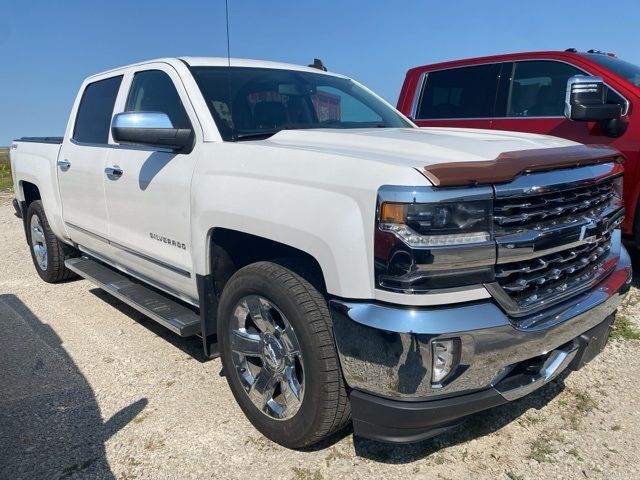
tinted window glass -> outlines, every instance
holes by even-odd
[[[136,73],[133,80],[126,105],[126,111],[131,111],[160,112],[167,114],[175,128],[190,128],[190,123],[178,93],[171,79],[165,72],[158,70],[150,70]]]
[[[577,75],[585,75],[582,71],[568,64],[554,61],[526,61],[515,63],[509,95],[507,115],[511,117],[530,117],[563,116],[567,82],[570,77]]]
[[[417,119],[460,118],[484,118],[493,116],[497,85],[500,69],[500,64],[490,64],[477,66],[452,69],[428,73],[423,91],[421,96],[417,113]]]
[[[640,66],[635,65],[612,56],[599,54],[585,54],[584,56],[606,68],[611,70],[616,74],[624,78],[636,86],[640,86]]]
[[[330,128],[335,129],[381,128],[388,127],[412,127],[397,111],[351,80],[326,74],[280,69],[233,67],[192,67],[191,70],[224,140],[248,140],[264,138],[274,134],[281,130]]]
[[[108,143],[110,125],[115,102],[122,78],[122,75],[88,84],[84,92],[77,112],[74,130],[73,139],[80,142],[93,143],[100,143],[104,144]]]

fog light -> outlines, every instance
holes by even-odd
[[[456,343],[452,338],[447,340],[436,340],[432,341],[432,383],[440,383],[449,375],[455,366],[457,354],[456,349]]]

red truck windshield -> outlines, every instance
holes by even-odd
[[[228,141],[264,138],[286,129],[341,128],[413,127],[392,108],[351,80],[324,74],[278,69],[234,67],[191,67],[192,72],[223,138]]]
[[[599,54],[590,54],[586,55],[589,59],[611,71],[615,74],[627,80],[636,86],[640,86],[640,67],[631,63],[612,56]]]

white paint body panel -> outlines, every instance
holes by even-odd
[[[119,268],[166,287],[167,291],[195,303],[197,296],[195,275],[209,273],[209,235],[214,228],[234,229],[287,244],[313,256],[321,266],[329,293],[345,298],[372,299],[407,305],[447,304],[489,297],[484,287],[462,292],[424,295],[406,295],[377,290],[374,285],[373,262],[374,225],[377,191],[382,185],[429,186],[429,182],[418,170],[429,164],[495,159],[501,152],[573,145],[568,141],[543,135],[464,129],[429,128],[283,131],[264,141],[223,142],[201,94],[186,65],[179,59],[160,59],[117,69],[86,79],[75,103],[62,146],[63,155],[70,152],[69,142],[81,93],[89,82],[115,75],[125,75],[113,114],[123,111],[127,92],[135,71],[161,68],[171,76],[194,126],[197,144],[191,153],[177,155],[147,148],[116,145],[112,139],[90,157],[73,150],[72,164],[95,162],[95,166],[83,168],[82,175],[63,180],[58,188],[56,166],[60,146],[18,142],[11,154],[18,198],[22,201],[21,182],[28,181],[39,187],[52,228],[59,237],[83,245],[91,241],[76,230],[65,228],[63,220],[74,222],[110,241],[90,244],[100,255]],[[277,63],[232,59],[232,65],[289,69],[319,73],[311,68]],[[185,242],[185,250],[170,247],[150,238],[150,232]],[[190,65],[226,65],[227,58],[184,58]],[[123,169],[124,174],[117,182],[106,179],[104,167],[117,165]],[[144,259],[144,255],[189,273],[177,276],[158,264]],[[130,255],[128,248],[143,255]]]

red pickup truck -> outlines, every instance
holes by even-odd
[[[634,106],[640,103],[640,67],[620,59],[613,54],[597,51],[579,52],[573,49],[562,51],[528,52],[467,59],[415,67],[408,71],[398,100],[398,109],[422,127],[444,126],[518,131],[552,135],[587,144],[603,144],[617,148],[626,156],[624,191],[626,218],[622,227],[624,233],[634,237],[634,243],[640,247],[640,211],[638,204],[640,189],[640,113],[634,113]],[[570,108],[570,95],[576,91],[576,79],[593,80],[602,84],[602,107],[594,114],[585,115]]]

